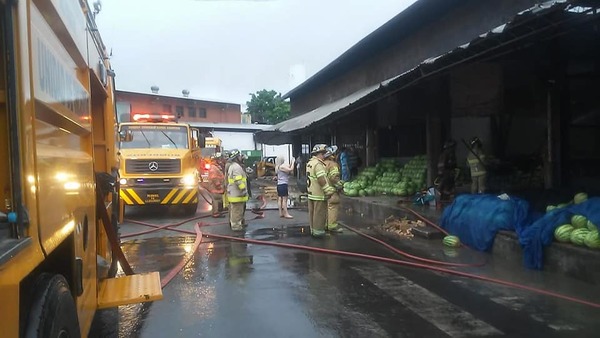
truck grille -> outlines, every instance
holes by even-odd
[[[181,172],[181,161],[178,159],[147,159],[141,160],[138,159],[134,160],[126,160],[126,172],[130,174],[134,173],[155,174],[177,174]]]

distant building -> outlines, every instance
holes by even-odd
[[[172,114],[179,117],[179,121],[189,123],[200,122],[223,123],[230,123],[239,124],[241,121],[241,104],[197,99],[188,97],[189,91],[183,90],[183,97],[167,96],[158,94],[158,87],[152,87],[153,93],[144,93],[116,90],[116,96],[117,112],[119,121],[130,121],[134,114]]]

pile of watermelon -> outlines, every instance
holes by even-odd
[[[418,191],[426,188],[427,170],[427,159],[425,155],[420,155],[413,158],[405,165],[401,167],[396,159],[384,159],[378,163],[373,167],[366,168],[353,180],[344,184],[344,193],[349,196],[366,196],[382,194],[400,196],[412,196]]]
[[[565,243],[571,243],[580,246],[586,246],[595,249],[600,249],[600,245],[599,228],[584,216],[582,215],[572,215],[570,224],[563,224],[555,229],[554,236],[557,241]],[[581,203],[588,199],[586,193],[579,193],[574,196],[572,203],[577,204]]]

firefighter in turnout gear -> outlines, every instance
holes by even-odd
[[[324,156],[328,147],[324,144],[316,144],[313,148],[311,153],[312,157],[308,162],[306,166],[306,171],[308,178],[307,184],[308,192],[308,200],[309,220],[311,235],[315,237],[321,237],[325,235],[327,219],[327,201],[336,191],[334,187],[329,184],[325,167]]]
[[[225,192],[224,183],[225,179],[224,172],[224,167],[226,159],[219,153],[212,157],[212,164],[208,174],[208,189],[211,195],[212,199],[212,216],[216,218],[221,216],[220,212],[223,211],[223,195]]]
[[[324,156],[324,160],[328,183],[335,188],[335,192],[333,194],[327,201],[328,214],[326,230],[332,232],[340,233],[344,230],[338,225],[338,216],[340,204],[340,197],[339,193],[343,188],[343,183],[340,177],[340,171],[339,166],[336,160],[338,147],[334,145],[328,147]]]
[[[485,166],[485,154],[483,153],[482,144],[481,140],[477,137],[474,137],[470,143],[470,147],[469,152],[467,156],[467,162],[470,168],[471,178],[472,181],[471,186],[471,194],[481,193],[485,193],[485,183],[487,174]]]
[[[230,226],[233,231],[243,231],[245,222],[244,220],[245,206],[248,199],[247,175],[242,166],[243,157],[239,150],[233,149],[230,154],[226,177],[227,177],[227,198],[229,205]]]

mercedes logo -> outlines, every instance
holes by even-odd
[[[151,161],[153,162],[149,162],[148,166],[149,170],[154,172],[154,171],[158,170],[158,163],[155,161]]]

